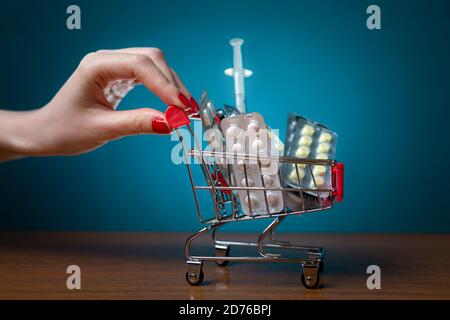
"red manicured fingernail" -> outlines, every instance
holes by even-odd
[[[178,97],[179,99],[187,109],[188,108],[191,106],[189,100],[183,93],[179,92]]]
[[[165,119],[164,119],[160,117],[157,117],[152,120],[152,128],[155,133],[166,134],[170,133],[172,130],[169,126]]]
[[[195,99],[192,96],[190,99],[190,105],[192,106],[193,112],[197,113],[198,111],[199,113],[199,106]]]

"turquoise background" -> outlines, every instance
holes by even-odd
[[[346,164],[346,192],[344,201],[328,212],[291,217],[281,229],[292,231],[347,232],[450,232],[448,189],[450,178],[448,166],[449,148],[449,69],[450,7],[447,1],[255,1],[246,0],[207,1],[77,1],[82,13],[82,31],[70,31],[65,28],[66,10],[71,1],[26,1],[4,2],[0,11],[1,48],[0,53],[0,108],[22,110],[39,107],[47,103],[73,71],[82,57],[90,51],[135,46],[154,46],[163,49],[169,62],[196,96],[205,88],[217,104],[233,103],[233,82],[222,71],[232,65],[232,51],[227,40],[239,36],[246,40],[243,50],[245,66],[253,70],[255,75],[246,82],[248,110],[262,112],[270,126],[284,131],[288,112],[293,111],[327,125],[339,134],[337,158]],[[192,231],[199,227],[185,167],[171,164],[170,153],[174,144],[168,136],[135,136],[113,142],[91,153],[76,157],[32,158],[0,164],[0,229],[129,230]],[[119,108],[150,106],[164,110],[165,106],[142,86],[130,93]],[[366,28],[366,6],[376,3],[382,8],[382,30],[371,31]],[[260,230],[268,220],[233,226],[233,230]]]

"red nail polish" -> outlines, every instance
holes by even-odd
[[[199,112],[199,106],[195,99],[192,96],[190,99],[190,103],[194,112],[196,113]]]
[[[166,134],[170,133],[172,130],[169,126],[165,119],[158,117],[157,117],[152,120],[152,128],[155,133]]]
[[[169,106],[165,112],[165,117],[171,128],[173,128],[177,129],[183,126],[188,125],[190,124],[190,120],[188,116],[185,111],[177,106],[173,105]]]
[[[183,93],[179,92],[178,96],[179,100],[183,103],[183,105],[187,108],[191,106],[189,100]]]

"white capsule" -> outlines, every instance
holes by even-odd
[[[305,124],[301,131],[301,133],[302,135],[311,136],[314,134],[314,127],[310,125],[306,124]]]
[[[326,132],[322,132],[320,136],[319,137],[319,142],[321,143],[325,143],[323,142],[327,143],[331,141],[332,140],[332,136],[331,134]]]
[[[330,148],[330,144],[328,143],[320,143],[317,148],[317,153],[325,153],[329,152]]]
[[[270,175],[263,175],[263,179],[265,187],[271,187],[273,183],[273,177]]]
[[[248,123],[247,130],[251,133],[255,134],[259,132],[261,127],[258,121],[252,120]]]
[[[232,148],[233,153],[238,154],[243,154],[244,152],[244,147],[239,143],[235,143]]]
[[[313,140],[311,136],[305,135],[303,136],[299,139],[299,143],[298,144],[300,145],[309,147],[312,143]]]
[[[238,125],[234,124],[230,124],[229,128],[226,131],[227,138],[228,137],[232,137],[230,138],[237,137],[239,135],[241,130]]]
[[[298,182],[298,180],[302,180],[304,178],[305,174],[305,170],[300,168],[298,168],[298,173],[297,175],[297,171],[294,167],[289,175],[289,179],[293,182]]]
[[[314,181],[312,178],[311,181],[311,186],[312,188],[316,187],[319,188],[323,185],[325,181],[323,177],[319,176],[314,176]],[[315,186],[314,184],[315,181]]]
[[[318,176],[325,176],[327,168],[326,166],[319,165],[315,165],[317,166],[314,166],[313,171],[313,175]]]
[[[305,146],[301,146],[296,150],[295,155],[295,156],[301,158],[305,158],[309,155],[310,151],[310,148]]]
[[[267,192],[267,201],[270,207],[271,206],[276,206],[279,202],[279,197],[276,193],[272,192]]]
[[[258,201],[257,200],[256,196],[252,194],[250,194],[250,200],[248,195],[246,195],[244,200],[247,206],[252,207],[253,210],[257,204]]]
[[[324,153],[319,153],[316,155],[316,159],[319,159],[324,160],[328,159],[328,154]]]
[[[245,176],[241,181],[241,186],[246,187],[253,187],[255,184],[255,182],[253,178],[248,176],[247,175],[247,179],[245,179]],[[248,182],[248,186],[247,184]]]

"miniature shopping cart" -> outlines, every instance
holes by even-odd
[[[303,214],[308,212],[325,210],[331,208],[334,202],[343,199],[343,164],[330,160],[305,159],[292,157],[263,157],[246,154],[229,154],[225,152],[218,152],[202,150],[199,137],[195,135],[188,118],[181,109],[171,106],[165,114],[176,131],[182,145],[183,154],[192,188],[195,204],[200,222],[207,225],[185,240],[185,255],[187,259],[186,281],[192,285],[199,285],[205,276],[202,270],[204,261],[214,261],[218,266],[225,267],[229,261],[260,262],[294,262],[300,264],[303,272],[301,278],[303,285],[307,288],[318,288],[321,283],[320,275],[323,269],[325,252],[322,248],[298,245],[278,240],[275,233],[277,227],[289,216]],[[261,161],[277,161],[281,166],[288,165],[297,169],[312,170],[314,165],[326,166],[331,173],[332,187],[327,189],[318,188],[315,183],[309,188],[305,188],[300,180],[291,185],[279,187],[259,187],[242,186],[234,181],[231,165],[217,160],[232,157],[236,160],[243,160],[245,176],[247,175],[246,162],[253,161],[261,166]],[[248,193],[258,191],[264,193],[267,200],[267,192],[271,190],[282,191],[286,200],[290,197],[301,200],[297,210],[293,210],[286,205],[289,201],[285,201],[285,208],[281,212],[271,213],[266,200],[267,214],[248,215],[241,210],[239,200],[236,194],[240,189]],[[227,241],[218,239],[217,234],[218,229],[229,223],[257,219],[271,219],[271,222],[258,237],[257,241],[253,242]],[[191,254],[192,241],[208,233],[212,236],[215,252],[213,256]],[[231,246],[242,246],[256,248],[256,254],[252,256],[232,256],[230,250]],[[211,214],[207,215],[202,212],[200,192],[208,192],[212,203]],[[186,136],[180,132],[180,126],[186,126],[194,144],[194,148],[185,142]],[[288,257],[279,251],[293,250],[304,254],[294,258]],[[198,178],[193,171],[196,166],[200,166],[203,183],[197,183]],[[224,174],[225,169],[229,174]]]

